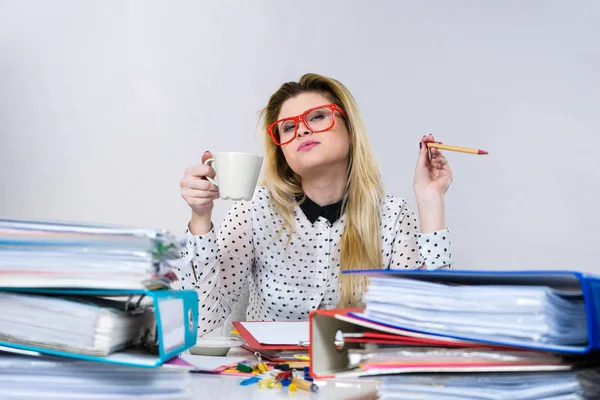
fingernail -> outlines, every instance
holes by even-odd
[[[202,154],[206,154],[210,152],[207,150]]]
[[[422,148],[423,143],[421,142],[419,142],[419,148]]]

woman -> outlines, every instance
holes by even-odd
[[[242,201],[235,204],[221,225],[218,239],[212,227],[211,214],[214,200],[219,197],[218,188],[206,180],[207,176],[213,177],[216,171],[203,164],[187,169],[181,183],[182,196],[193,210],[186,234],[188,238],[187,256],[192,258],[191,267],[177,271],[183,289],[197,289],[200,303],[199,334],[207,333],[220,326],[231,312],[245,282],[250,281],[250,300],[246,315],[249,320],[303,320],[314,309],[359,305],[365,288],[365,279],[351,275],[341,276],[341,270],[385,268],[417,268],[426,269],[449,268],[452,263],[449,236],[445,221],[444,196],[452,180],[452,172],[444,156],[438,150],[422,145],[427,140],[433,140],[432,136],[422,138],[413,185],[417,201],[421,233],[414,214],[403,199],[383,194],[381,179],[355,100],[349,91],[338,81],[315,74],[306,74],[297,82],[284,83],[270,99],[263,113],[265,132],[265,154],[264,169],[266,186],[257,188],[252,201]],[[201,161],[212,156],[206,151]]]

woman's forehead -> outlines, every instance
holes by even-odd
[[[282,106],[277,120],[289,117],[293,117],[301,114],[308,109],[330,103],[330,102],[323,94],[314,92],[306,92],[300,94],[285,101]]]

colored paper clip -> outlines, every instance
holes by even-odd
[[[258,371],[262,373],[270,371],[267,365],[263,362],[261,356],[259,352],[256,352],[254,353],[258,360],[257,367]]]
[[[245,364],[239,363],[238,362],[236,369],[239,371],[247,373],[251,373],[253,372],[253,368],[250,366]]]
[[[311,392],[317,392],[320,388],[315,384],[301,378],[293,377],[292,379],[292,383],[294,384],[300,389]]]
[[[270,385],[275,382],[275,377],[269,377],[261,379],[258,383],[258,387],[261,388],[271,387]]]
[[[261,378],[259,377],[252,377],[244,380],[239,384],[242,386],[247,386],[261,381]]]

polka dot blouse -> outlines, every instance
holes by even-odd
[[[311,310],[336,307],[338,299],[338,278],[340,270],[340,240],[344,229],[345,215],[338,216],[334,219],[324,214],[309,220],[300,206],[295,207],[295,230],[287,247],[287,234],[278,235],[284,219],[276,212],[266,187],[259,187],[251,201],[236,202],[222,223],[218,237],[213,230],[205,235],[195,236],[186,230],[188,241],[183,256],[191,259],[190,269],[181,268],[176,271],[182,289],[196,289],[199,296],[199,334],[207,333],[220,326],[229,315],[245,284],[249,284],[250,295],[247,320],[305,320]],[[403,199],[387,195],[381,201],[381,230],[383,269],[450,268],[452,262],[448,229],[425,234],[419,233],[415,214]]]

